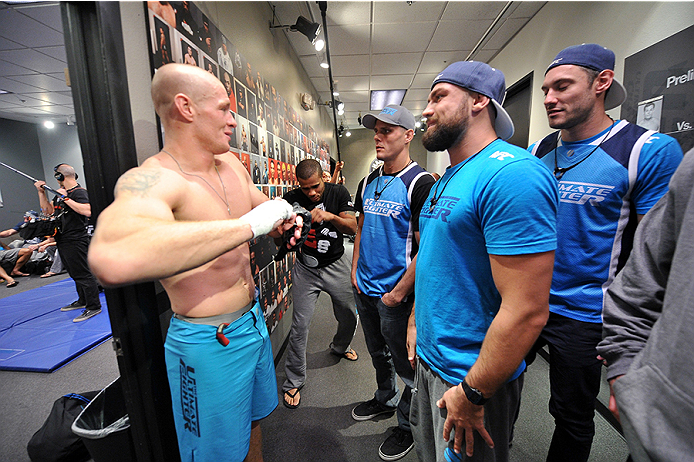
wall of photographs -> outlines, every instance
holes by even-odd
[[[219,79],[226,89],[237,124],[229,148],[243,163],[257,187],[270,198],[280,196],[297,186],[295,167],[302,159],[311,158],[318,160],[324,168],[329,170],[330,164],[329,146],[274,87],[244,56],[241,52],[196,5],[190,2],[147,2],[152,71],[171,62],[189,64],[203,68]],[[250,242],[251,265],[268,329],[271,334],[292,305],[291,284],[295,253],[290,253],[278,262],[272,260],[278,249],[272,238],[262,236]]]

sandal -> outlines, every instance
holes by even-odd
[[[16,280],[11,282],[6,285],[7,288],[11,288],[17,286],[18,284],[18,280],[17,282]]]
[[[339,353],[332,349],[332,343],[330,346],[330,353],[333,355],[346,359],[350,361],[357,361],[358,359],[358,355],[355,350],[351,348],[345,352],[343,353]],[[348,356],[349,354],[353,355],[353,357]]]
[[[300,402],[299,400],[299,402],[295,404],[290,404],[283,396],[283,402],[284,406],[290,409],[295,409],[299,406]],[[285,390],[284,395],[288,395],[292,399],[296,397],[300,390],[298,387],[293,393],[290,391],[286,391]],[[299,398],[300,400],[300,396],[299,394]]]

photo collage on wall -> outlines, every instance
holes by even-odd
[[[221,81],[229,96],[231,110],[237,123],[230,141],[230,149],[243,164],[257,187],[270,198],[279,197],[298,186],[294,169],[300,161],[309,158],[317,159],[324,169],[330,171],[329,144],[318,137],[315,131],[260,72],[249,62],[226,36],[191,2],[147,2],[152,67],[153,71],[168,63],[180,63],[193,65],[205,69]],[[272,238],[265,235],[250,241],[251,266],[269,332],[273,331],[291,304],[291,270],[296,257],[291,252],[278,262],[272,260],[278,249]]]

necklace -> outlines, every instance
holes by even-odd
[[[448,184],[457,173],[469,162],[481,152],[488,147],[492,143],[490,143],[485,146],[479,151],[464,161],[458,168],[447,180],[442,189],[440,193],[437,197],[439,183],[437,180],[433,196],[430,202],[429,208],[429,212],[432,213],[437,203],[442,196]]]
[[[612,122],[609,129],[607,133],[601,140],[599,144],[586,156],[578,162],[568,167],[559,167],[557,157],[557,149],[559,142],[558,142],[554,149],[554,163],[555,167],[553,172],[557,180],[561,180],[565,173],[570,170],[579,165],[594,153],[602,144],[609,136],[614,125],[614,120],[608,116]],[[560,138],[561,134],[558,135]]]
[[[384,191],[394,179],[398,177],[413,161],[414,160],[410,160],[406,166],[396,175],[391,178],[383,187],[380,192],[376,186],[375,188],[374,198],[377,202],[379,200],[381,196]],[[379,173],[379,178],[376,183],[378,186],[378,182],[382,176],[384,169],[383,165]]]
[[[170,156],[177,164],[179,169],[183,174],[196,177],[200,179],[206,183],[213,191],[226,205],[228,214],[231,216],[229,203],[227,198],[225,186],[222,180],[216,164],[214,166],[216,172],[221,184],[223,191],[224,197],[221,196],[216,190],[206,179],[201,176],[183,171],[181,166],[177,159],[170,153],[162,148],[162,151]]]

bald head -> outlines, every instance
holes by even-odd
[[[157,70],[152,81],[151,91],[152,99],[157,113],[164,121],[172,117],[171,112],[176,95],[184,94],[194,102],[198,103],[212,96],[215,88],[223,85],[217,78],[208,72],[195,66],[184,64],[171,63],[163,66]]]

